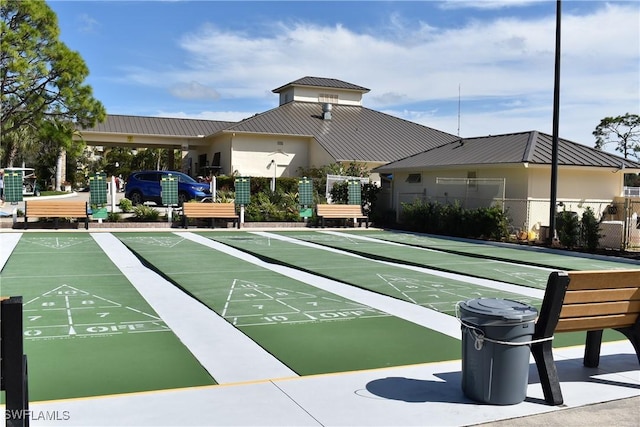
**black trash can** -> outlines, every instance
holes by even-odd
[[[530,342],[533,335],[537,313],[536,308],[513,300],[494,298],[481,298],[459,303],[459,313],[462,331],[462,388],[465,395],[474,400],[485,403],[499,405],[507,405],[521,403],[526,397],[528,381],[530,350]]]

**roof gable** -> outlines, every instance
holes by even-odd
[[[275,89],[271,92],[279,93],[287,88],[295,86],[306,86],[320,88],[329,88],[336,89],[358,91],[356,92],[366,93],[370,91],[370,89],[336,79],[328,78],[306,76],[304,77],[286,84]]]

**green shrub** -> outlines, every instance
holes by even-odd
[[[132,208],[133,216],[133,221],[158,221],[160,214],[160,212],[153,208],[149,206],[145,205],[138,205]]]
[[[602,236],[600,233],[600,225],[593,211],[590,207],[587,207],[583,213],[581,220],[582,229],[581,230],[581,237],[582,245],[589,251],[594,252],[598,247],[599,241]]]
[[[557,214],[556,221],[559,242],[563,246],[570,249],[578,246],[580,235],[580,222],[575,212],[563,211]]]
[[[119,202],[119,207],[122,212],[127,212],[125,213],[131,212],[131,211],[133,207],[131,200],[130,200],[126,198],[122,198]]]
[[[460,237],[482,238],[500,240],[508,236],[508,219],[506,214],[500,206],[487,207],[475,209],[464,209],[457,200],[454,204],[441,204],[437,202],[428,202],[417,200],[412,203],[404,203],[400,220],[404,228],[412,231]]]
[[[285,193],[276,188],[276,192],[271,194],[264,192],[253,194],[249,205],[245,206],[245,219],[248,221],[258,222],[267,221],[281,222],[285,221],[289,222],[301,220],[298,213],[297,196],[295,193]]]
[[[118,212],[109,212],[107,217],[107,221],[110,222],[118,222],[122,221],[122,215]]]

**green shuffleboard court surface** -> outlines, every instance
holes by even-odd
[[[501,246],[487,242],[480,241],[474,242],[437,236],[405,232],[385,231],[377,231],[373,230],[365,232],[345,230],[345,233],[355,233],[368,237],[453,253],[465,254],[473,256],[548,267],[549,268],[567,270],[597,270],[620,269],[631,269],[640,268],[640,264],[629,260],[620,259],[607,260],[576,256],[569,254],[564,254],[542,250],[538,250],[534,247],[525,246],[522,248]]]
[[[455,307],[458,302],[474,298],[506,298],[537,306],[541,301],[523,295],[477,285],[467,282],[433,275],[404,268],[380,263],[370,259],[364,259],[320,249],[312,248],[264,236],[248,233],[203,232],[199,234],[275,262],[286,265],[349,284],[416,304],[451,315],[455,315]]]
[[[421,305],[427,308],[454,315],[456,302],[479,298],[504,298],[514,300],[540,308],[541,300],[514,293],[488,288],[464,281],[455,280],[382,264],[373,260],[361,259],[346,255],[337,254],[327,250],[311,248],[247,232],[221,233],[201,232],[204,236],[254,254],[268,260],[300,269]],[[585,333],[568,333],[558,335],[554,341],[554,347],[584,344]],[[603,339],[608,341],[621,339],[621,334],[611,330],[606,330]],[[477,259],[468,256],[466,260],[469,269],[475,272],[477,268]],[[387,246],[387,251],[392,252],[399,248]],[[464,260],[458,258],[457,262],[464,264]],[[310,232],[298,232],[304,236]],[[337,237],[319,233],[332,238]]]
[[[483,259],[444,252],[435,251],[408,245],[404,246],[392,246],[384,240],[380,239],[374,241],[359,239],[353,234],[334,234],[298,231],[290,232],[278,232],[278,234],[358,254],[364,256],[403,264],[407,264],[504,282],[524,286],[541,289],[545,289],[549,271],[540,268],[509,263],[504,261]]]
[[[23,296],[24,347],[29,366],[29,393],[31,401],[38,401],[189,387],[216,384],[212,378],[123,275],[111,262],[90,235],[70,233],[35,233],[23,235],[0,275],[1,294],[8,296]]]
[[[228,254],[185,239],[177,234],[146,233],[116,233],[117,237],[134,252],[170,280],[208,306],[300,375],[348,371],[455,359],[459,359],[461,351],[460,341],[442,334],[282,275]],[[253,237],[240,232],[238,236]]]

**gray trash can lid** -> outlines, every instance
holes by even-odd
[[[461,320],[468,320],[478,324],[515,323],[525,323],[536,319],[538,312],[536,308],[529,305],[514,300],[495,298],[479,298],[460,303]]]

